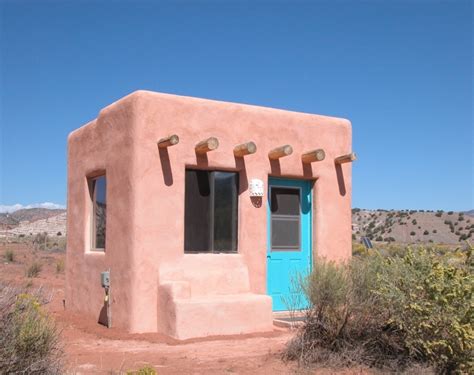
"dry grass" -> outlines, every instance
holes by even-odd
[[[37,261],[33,261],[26,271],[26,276],[29,278],[34,278],[38,276],[42,269],[42,264]]]
[[[11,263],[15,261],[15,256],[13,250],[9,249],[6,249],[4,255],[6,261]]]

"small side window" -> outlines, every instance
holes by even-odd
[[[106,210],[107,206],[106,201],[106,175],[99,176],[89,179],[89,190],[91,201],[91,207],[92,205],[91,214],[91,250],[105,251],[106,241]]]

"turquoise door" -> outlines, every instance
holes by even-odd
[[[267,290],[273,301],[273,311],[283,311],[291,309],[304,309],[307,305],[307,300],[298,288],[298,278],[307,275],[311,268],[312,219],[311,182],[308,181],[276,178],[270,177],[268,187],[267,223],[268,227],[267,252]]]

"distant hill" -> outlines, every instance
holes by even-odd
[[[391,241],[399,243],[435,243],[456,244],[466,239],[474,240],[474,210],[463,212],[454,212],[414,210],[369,210],[354,208],[352,212],[352,232],[355,240],[359,240],[361,236],[366,236],[375,241]],[[66,210],[60,209],[33,208],[19,210],[8,215],[4,213],[0,214],[0,237],[4,236],[7,229],[9,236],[27,235],[45,232],[51,235],[66,234]]]
[[[463,212],[465,213],[465,214],[470,216],[473,217],[474,217],[474,209],[472,210]]]
[[[375,241],[391,241],[399,243],[433,243],[456,244],[467,239],[472,239],[474,236],[474,218],[467,213],[450,211],[448,212],[441,211],[407,210],[398,211],[392,210],[366,210],[356,208],[352,210],[352,228],[353,236],[357,241],[362,236],[366,236]]]
[[[46,232],[51,235],[57,235],[60,231],[62,236],[66,234],[66,210],[61,209],[31,208],[29,209],[21,209],[11,213],[0,213],[0,236],[5,236],[5,232],[7,231],[8,236],[23,235],[34,235],[38,233]]]
[[[0,224],[5,225],[19,225],[19,223],[23,221],[27,221],[32,222],[37,220],[44,219],[58,215],[67,211],[63,209],[32,208],[28,209],[21,209],[11,213],[0,213]]]

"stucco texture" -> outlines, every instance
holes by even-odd
[[[335,165],[334,158],[351,152],[351,125],[349,120],[246,105],[222,102],[143,91],[137,91],[103,109],[97,119],[71,133],[68,140],[68,231],[66,285],[66,308],[97,319],[103,307],[104,291],[100,284],[100,272],[110,268],[113,324],[130,332],[161,332],[181,339],[208,335],[258,332],[272,329],[271,299],[266,293],[267,201],[264,195],[260,206],[249,195],[248,184],[253,177],[264,181],[266,190],[269,175],[311,180],[313,184],[313,225],[312,246],[313,260],[317,257],[340,261],[351,256],[351,163]],[[184,254],[184,180],[186,167],[238,171],[240,176],[238,226],[238,254]],[[90,200],[86,178],[105,172],[107,179],[107,243],[105,252],[92,251],[90,247]],[[219,148],[202,156],[195,154],[195,144],[209,137],[216,137],[219,141]],[[324,149],[327,158],[320,162],[305,165],[301,161],[301,153],[318,148]],[[237,144],[252,141],[257,145],[257,152],[242,158],[234,158],[233,149]],[[272,149],[287,144],[293,147],[293,154],[275,161],[269,161],[268,152]],[[180,140],[178,144],[164,149],[157,148],[157,140],[176,133]]]

